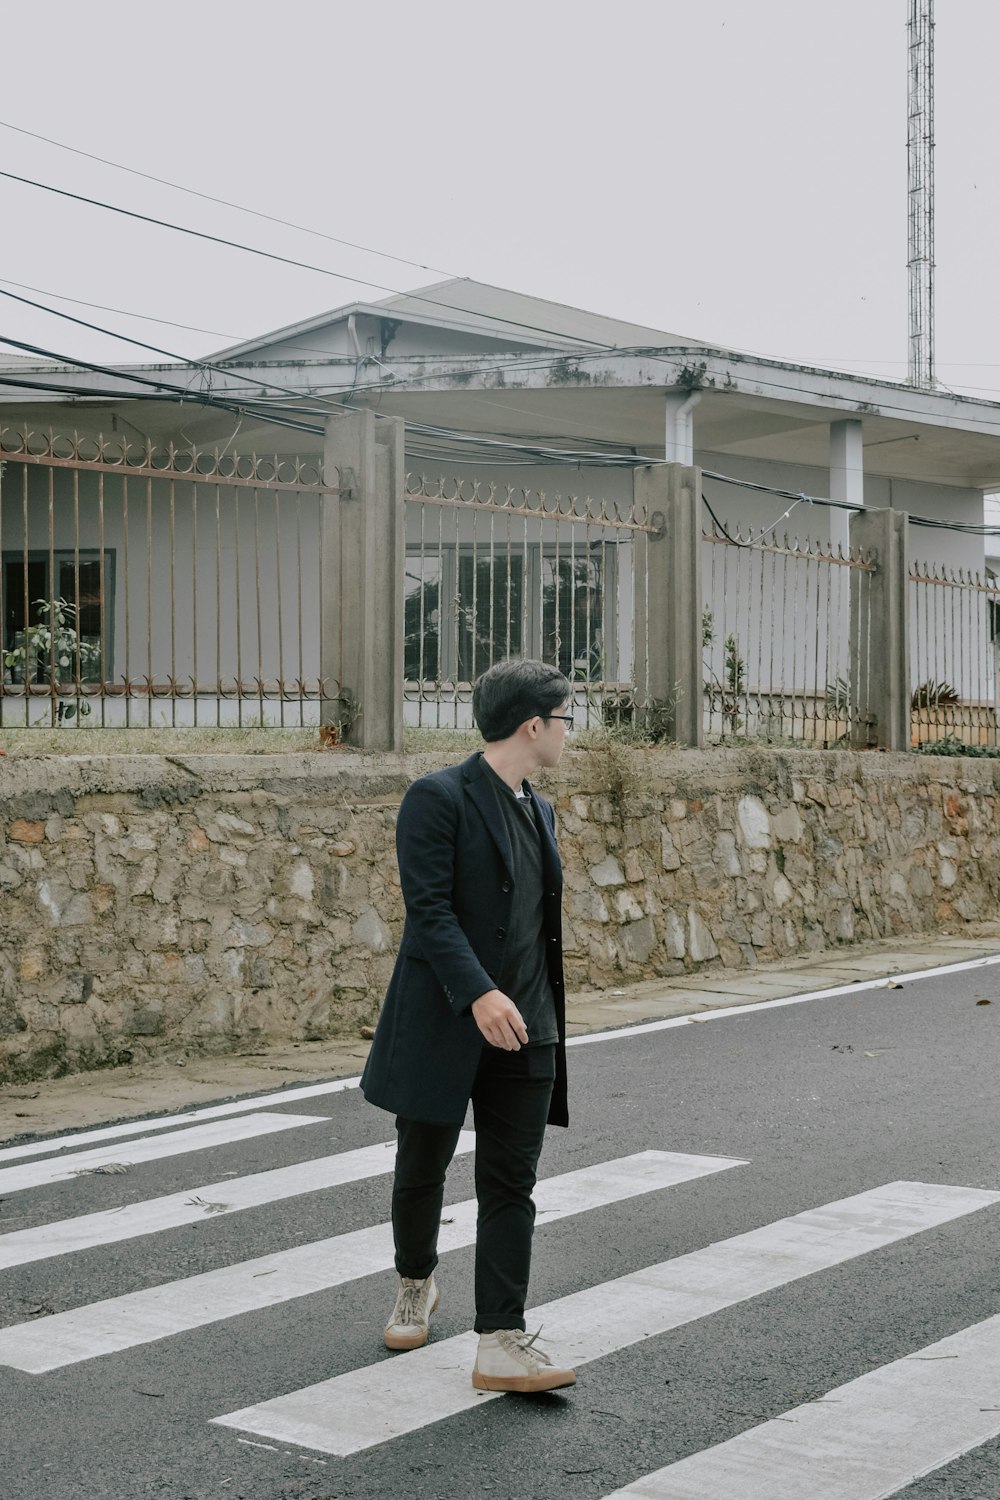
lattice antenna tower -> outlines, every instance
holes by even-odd
[[[935,386],[934,355],[934,198],[933,175],[934,132],[933,113],[933,0],[909,0],[908,35],[909,88],[908,93],[908,170],[909,384],[927,388]]]

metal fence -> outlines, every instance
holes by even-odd
[[[998,744],[998,640],[1000,636],[1000,582],[976,572],[919,563],[909,571],[908,623],[910,647],[912,740],[917,744],[952,738],[974,746]]]
[[[339,491],[324,483],[319,462],[133,444],[116,437],[60,437],[0,427],[0,726],[92,723],[100,726],[219,725],[297,725],[319,722],[323,704],[338,697],[338,686],[320,679],[318,634],[323,588],[320,541],[323,500]]]
[[[472,684],[490,663],[519,654],[549,661],[569,677],[581,727],[639,721],[690,742],[742,739],[833,746],[893,745],[953,738],[972,744],[998,744],[1000,583],[976,573],[906,563],[906,517],[896,512],[856,516],[851,525],[869,549],[701,525],[698,471],[668,465],[640,471],[626,498],[596,497],[473,478],[402,475],[402,424],[389,467],[369,412],[340,418],[322,459],[247,456],[98,437],[64,437],[0,428],[0,727],[93,724],[99,726],[332,726],[358,743],[400,744],[402,722],[428,727],[470,727]],[[344,447],[348,430],[375,446]]]
[[[555,665],[572,681],[578,724],[591,725],[630,717],[643,696],[643,685],[635,681],[635,602],[646,554],[637,541],[655,529],[636,503],[521,488],[461,477],[431,479],[410,473],[406,478],[406,550],[404,596],[404,702],[407,721],[418,725],[460,727],[471,724],[472,683],[487,666],[508,656],[528,655]]]
[[[751,533],[713,523],[703,534],[703,576],[704,718],[706,737],[720,741],[744,736],[771,742],[793,740],[829,747],[866,742],[871,706],[867,701],[867,658],[871,648],[871,580],[877,565],[869,552],[785,536],[754,540]]]

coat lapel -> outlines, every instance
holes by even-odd
[[[553,834],[550,830],[549,820],[539,798],[530,783],[525,782],[533,806],[536,822],[540,835],[544,862],[549,872],[556,877],[560,888],[562,884],[562,876],[561,861]]]
[[[466,791],[475,804],[504,861],[509,877],[514,878],[513,857],[507,832],[494,790],[482,765],[481,756],[477,753],[466,761],[463,769]]]

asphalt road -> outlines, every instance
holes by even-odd
[[[1000,1493],[1000,1439],[930,1434],[915,1405],[910,1425],[879,1414],[877,1381],[823,1403],[831,1392],[902,1360],[902,1376],[971,1386],[972,1427],[999,1425],[1000,1332],[990,1334],[984,1355],[920,1352],[1000,1313],[1000,1164],[996,1083],[1000,1074],[1000,966],[633,1034],[592,1040],[571,1050],[572,1128],[550,1131],[540,1170],[547,1179],[650,1152],[709,1158],[686,1180],[608,1202],[632,1168],[615,1168],[603,1203],[539,1217],[532,1284],[534,1307],[594,1289],[580,1317],[613,1307],[606,1283],[690,1255],[689,1309],[658,1329],[662,1294],[653,1287],[630,1341],[579,1366],[579,1384],[565,1395],[485,1400],[344,1456],[263,1429],[213,1421],[342,1375],[319,1404],[349,1428],[354,1372],[366,1372],[369,1408],[393,1421],[404,1402],[379,1380],[407,1381],[409,1366],[383,1351],[380,1336],[395,1284],[366,1239],[357,1240],[365,1271],[339,1283],[281,1293],[287,1251],[385,1223],[392,1181],[383,1159],[392,1124],[351,1089],[267,1107],[268,1121],[296,1115],[307,1122],[219,1144],[180,1136],[177,1153],[143,1160],[139,1141],[169,1142],[185,1125],[113,1138],[100,1149],[126,1171],[84,1172],[73,1161],[94,1146],[0,1160],[0,1500],[209,1500],[403,1500],[562,1500],[596,1500],[762,1426],[791,1443],[797,1407],[820,1401],[843,1472],[834,1500],[865,1500],[895,1492],[911,1500],[996,1500]],[[732,1238],[761,1229],[773,1269],[775,1224],[896,1182],[988,1191],[969,1201],[937,1194],[936,1222],[909,1233],[881,1209],[873,1216],[886,1241],[873,1249],[833,1211],[821,1220],[824,1264],[790,1262],[769,1290],[717,1291]],[[788,1457],[786,1488],[754,1489],[752,1450],[736,1451],[736,1479],[660,1478],[650,1495],[718,1500],[825,1500],[829,1465],[808,1480]],[[225,1199],[248,1176],[361,1152],[358,1179],[235,1210]],[[472,1250],[468,1243],[442,1256],[435,1346],[472,1326]],[[245,1285],[276,1288],[273,1303],[229,1316],[224,1283],[200,1287],[187,1279],[260,1257]],[[902,1483],[883,1488],[865,1454],[902,1453]],[[452,1164],[448,1203],[473,1197],[471,1154]],[[181,1281],[166,1312],[116,1300]],[[440,1375],[413,1365],[412,1388],[432,1416]],[[143,1226],[144,1205],[172,1196],[163,1227]],[[928,1476],[912,1481],[927,1444],[942,1457]],[[86,1222],[92,1244],[51,1254]],[[83,1332],[62,1315],[115,1299],[116,1306],[84,1315]],[[59,1170],[78,1174],[25,1186],[31,1171]],[[247,1121],[254,1107],[244,1100],[219,1129]],[[135,1324],[129,1347],[93,1352]],[[56,1362],[38,1373],[11,1363],[24,1359]],[[716,1310],[698,1311],[706,1294],[717,1296]],[[334,1252],[318,1255],[321,1282]],[[199,1323],[171,1332],[171,1318]]]

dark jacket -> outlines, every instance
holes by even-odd
[[[371,1103],[407,1118],[437,1123],[462,1124],[484,1042],[469,1008],[474,1000],[492,988],[502,967],[514,876],[508,836],[489,776],[478,752],[460,765],[418,779],[406,791],[396,823],[397,855],[406,914],[403,936],[360,1088]],[[554,814],[551,805],[529,788],[541,837],[544,884],[544,925],[559,1032],[556,1079],[549,1117],[550,1124],[568,1124],[565,1049],[565,996],[562,963],[561,916],[562,872],[554,835]]]

